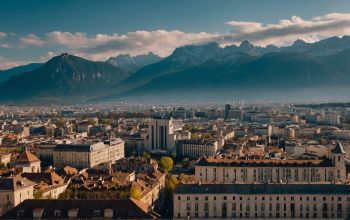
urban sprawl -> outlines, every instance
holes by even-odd
[[[350,108],[339,105],[247,104],[242,101],[227,104],[151,106],[121,103],[116,104],[56,106],[6,105],[0,107],[0,219],[143,219],[264,218],[339,218],[343,219],[350,218]]]

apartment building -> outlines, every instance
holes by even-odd
[[[274,218],[278,219],[282,218],[299,219],[311,218],[315,219],[328,218],[350,218],[350,186],[343,184],[224,184],[213,183],[209,184],[185,184],[181,185],[175,190],[173,199],[174,203],[173,215],[175,219],[196,218],[194,219],[213,218]]]
[[[331,152],[328,158],[315,160],[288,160],[266,159],[237,159],[214,157],[204,157],[198,160],[195,169],[195,177],[196,181],[209,182],[226,182],[230,183],[237,182],[259,182],[263,183],[296,182],[336,182],[340,181],[343,182],[346,180],[345,157],[345,152],[340,142],[339,141]]]
[[[220,149],[218,141],[214,139],[209,140],[199,139],[197,140],[192,139],[188,140],[182,140],[178,141],[177,146],[177,151],[179,155],[191,157],[206,156],[215,156],[216,154]]]
[[[104,163],[108,163],[112,164],[119,159],[124,158],[124,143],[121,139],[117,138],[118,139],[101,142],[96,143],[68,144],[58,144],[55,148],[53,152],[53,160],[54,166],[59,167],[63,167],[67,165],[77,168],[92,168],[96,166]]]
[[[175,149],[176,140],[185,139],[190,139],[190,132],[182,132],[182,124],[181,120],[175,120],[171,118],[170,119],[166,118],[161,118],[159,119],[150,119],[149,126],[149,136],[147,149],[150,150],[170,151]]]
[[[0,216],[1,216],[5,213],[19,204],[23,201],[27,199],[32,199],[33,197],[33,192],[35,183],[25,178],[23,178],[19,176],[15,176],[11,177],[5,178],[0,178]]]

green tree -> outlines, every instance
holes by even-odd
[[[148,152],[144,152],[143,155],[143,157],[150,159],[151,157],[151,156]]]
[[[191,139],[199,139],[199,137],[198,133],[192,133],[191,135]]]
[[[7,167],[4,163],[0,163],[0,170],[6,170],[7,168]]]
[[[168,192],[173,192],[179,183],[178,179],[174,176],[171,176],[166,179],[166,183],[165,187]]]
[[[35,199],[39,199],[43,198],[43,191],[39,189],[37,190],[35,190],[33,194],[33,195]]]
[[[141,196],[141,192],[139,188],[137,186],[133,185],[130,190],[130,197],[136,199],[136,200],[140,200]]]
[[[165,156],[161,157],[159,164],[161,169],[162,169],[167,172],[171,171],[173,167],[173,159],[170,157]]]
[[[183,158],[183,161],[182,159],[181,163],[183,167],[188,167],[190,165],[190,161],[189,158],[185,157],[187,158]]]
[[[126,199],[130,197],[130,193],[125,191],[121,191],[119,194],[119,197],[122,199]]]

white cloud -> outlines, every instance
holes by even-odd
[[[23,65],[28,63],[28,61],[17,61],[5,58],[0,56],[0,70],[3,70],[18,66]]]
[[[7,36],[8,35],[4,32],[0,32],[0,39],[1,39]]]
[[[1,45],[0,43],[0,48],[12,48],[12,46],[6,43],[2,43]]]
[[[20,47],[29,46],[42,46],[46,44],[46,42],[34,34],[29,34],[28,36],[20,38]]]
[[[233,27],[233,29],[230,34],[225,36],[225,40],[229,41],[240,42],[246,40],[250,41],[258,45],[269,45],[267,44],[284,45],[289,44],[298,39],[302,39],[308,42],[314,42],[327,37],[336,36],[341,36],[350,34],[350,14],[335,13],[314,17],[308,20],[305,20],[298,16],[294,16],[289,19],[284,19],[274,24],[264,24],[255,22],[230,21],[225,23]]]
[[[204,42],[215,41],[223,45],[238,44],[246,39],[256,45],[264,46],[269,44],[282,45],[288,45],[298,39],[302,39],[308,42],[314,42],[327,37],[335,36],[350,35],[350,14],[334,13],[321,16],[313,17],[310,19],[303,19],[295,15],[289,19],[284,19],[274,23],[265,24],[253,21],[229,21],[225,23],[233,29],[228,33],[213,33],[203,32],[191,33],[174,30],[137,31],[124,34],[99,34],[91,36],[81,32],[73,33],[69,32],[55,31],[47,33],[41,37],[31,34],[20,39],[20,46],[42,46],[50,47],[56,45],[62,45],[62,49],[86,58],[96,60],[104,60],[112,56],[120,54],[128,53],[132,55],[144,54],[151,51],[160,56],[167,56],[177,47],[189,44],[206,43]]]

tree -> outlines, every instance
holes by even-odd
[[[167,172],[171,171],[173,167],[173,159],[171,157],[163,156],[162,158],[161,156],[160,163],[160,168]]]
[[[0,163],[0,170],[6,170],[7,168],[7,167],[4,163]]]
[[[190,161],[189,158],[186,157],[185,159],[184,157],[181,163],[183,167],[188,167],[190,165]]]
[[[133,185],[130,190],[130,197],[136,199],[136,200],[140,200],[141,192],[139,188],[137,186]]]
[[[198,134],[199,133],[192,133],[191,135],[191,139],[199,139],[200,138]]]
[[[130,197],[130,193],[128,192],[122,191],[119,193],[119,197],[122,199],[125,199]]]
[[[151,157],[151,156],[148,152],[144,152],[143,154],[143,158],[144,157],[148,159],[152,158]]]
[[[169,192],[173,192],[179,183],[178,179],[174,176],[170,176],[170,177],[166,179],[166,184],[165,186],[167,191]]]
[[[35,199],[39,199],[43,198],[43,191],[40,189],[36,190],[35,190],[33,194],[33,195]]]

